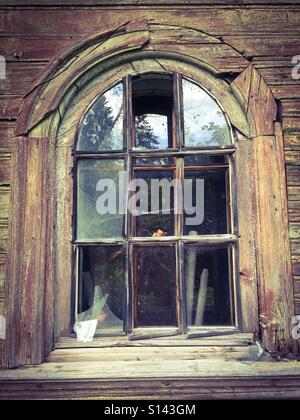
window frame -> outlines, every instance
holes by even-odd
[[[124,334],[130,339],[141,336],[145,338],[169,335],[184,335],[189,338],[206,335],[208,331],[212,333],[235,333],[241,331],[241,310],[237,284],[238,280],[238,228],[236,215],[237,199],[233,186],[235,182],[234,173],[235,133],[226,113],[217,100],[198,82],[177,72],[156,72],[150,71],[141,74],[153,73],[173,75],[173,96],[174,100],[173,115],[172,140],[173,148],[165,149],[145,149],[141,150],[135,147],[135,131],[134,116],[132,110],[132,77],[128,75],[122,78],[123,86],[123,146],[123,150],[110,150],[85,152],[75,150],[81,124],[86,112],[81,117],[76,133],[72,154],[75,162],[73,174],[74,182],[73,197],[74,209],[72,218],[73,236],[72,242],[73,254],[77,255],[80,247],[87,246],[123,244],[125,252],[125,274],[127,311],[124,322],[125,328]],[[226,158],[224,164],[204,165],[197,165],[197,170],[220,168],[227,170],[227,212],[228,234],[187,236],[183,234],[183,214],[174,215],[174,235],[166,237],[135,237],[131,235],[132,231],[133,216],[126,211],[124,219],[125,221],[124,238],[115,238],[92,241],[76,241],[77,177],[77,164],[79,159],[124,159],[124,167],[130,181],[133,176],[133,158],[175,157],[175,177],[183,182],[185,169],[184,156],[202,156],[216,155],[222,155]],[[230,289],[232,312],[232,326],[206,326],[188,327],[186,317],[186,286],[184,282],[184,244],[192,244],[200,246],[227,246],[230,251],[231,257],[228,262],[231,268]],[[166,246],[174,244],[176,255],[176,301],[178,305],[178,327],[134,327],[134,321],[133,260],[133,250],[135,246],[149,246],[159,244]],[[230,132],[231,140],[231,145],[227,147],[186,147],[184,143],[184,119],[182,82],[183,78],[200,87],[216,102],[223,114]],[[78,290],[78,270],[73,267],[73,279],[74,289]],[[119,333],[107,333],[102,333],[95,337],[116,336],[124,335]],[[76,320],[76,306],[72,311],[72,325]],[[105,89],[104,93],[119,82],[115,82]],[[100,93],[93,103],[102,95]]]

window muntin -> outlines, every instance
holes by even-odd
[[[183,188],[183,199],[185,194],[184,184],[199,179],[204,181],[204,203],[203,208],[204,218],[200,225],[187,224],[186,220],[191,214],[185,214],[184,200],[180,204],[179,195],[171,191],[169,207],[171,211],[168,215],[162,214],[163,200],[159,201],[159,213],[154,215],[151,208],[137,215],[132,215],[128,209],[132,192],[125,189],[118,193],[124,200],[126,211],[112,223],[108,214],[100,216],[103,229],[99,236],[97,225],[89,238],[77,236],[75,245],[81,253],[88,244],[107,246],[121,241],[125,247],[127,263],[123,278],[127,288],[124,296],[126,318],[124,324],[124,331],[129,334],[136,329],[145,328],[152,328],[176,327],[177,331],[184,332],[203,326],[236,325],[234,313],[235,297],[233,292],[235,247],[236,237],[231,235],[233,226],[232,201],[230,183],[232,161],[230,156],[234,151],[228,126],[228,138],[212,145],[211,141],[207,148],[184,145],[184,133],[178,122],[184,120],[183,102],[173,99],[182,97],[183,81],[180,75],[164,77],[159,81],[161,74],[155,77],[151,74],[137,78],[124,78],[124,128],[124,150],[106,151],[101,149],[97,152],[93,149],[75,152],[75,158],[79,164],[83,160],[105,163],[110,168],[113,162],[121,162],[128,182],[138,178],[148,185],[147,199],[151,203],[151,189],[149,183],[151,179],[181,181]],[[169,297],[177,302],[176,315],[172,322],[163,317],[154,323],[151,313],[154,303],[158,304],[160,296],[152,292],[145,280],[151,270],[145,271],[144,261],[155,260],[155,250],[163,245],[169,246],[173,253],[174,270]],[[188,322],[188,305],[185,274],[188,269],[187,253],[191,239],[198,246],[197,255],[201,252],[207,258],[209,275],[208,279],[209,287],[203,307],[202,325],[194,325],[195,320]],[[168,121],[168,142],[160,139],[154,148],[137,145],[137,116],[155,111],[154,106],[159,103],[155,97],[158,88],[164,86],[164,96],[172,95],[172,104],[165,113]],[[227,294],[223,293],[224,301],[230,308],[230,315],[225,308],[224,317],[220,319],[212,310],[212,291],[221,284],[225,284]],[[226,277],[220,268],[213,271],[211,261],[220,261],[228,268]],[[217,122],[227,124],[226,118],[216,103],[210,106],[218,109]],[[194,283],[198,289],[193,292],[196,300],[200,289],[199,278],[195,278]],[[199,265],[203,259],[197,256],[196,263],[195,276],[199,276]],[[98,173],[98,178],[107,177],[105,166]],[[173,214],[176,206],[181,208],[181,213]],[[112,171],[111,179],[116,178],[118,171]],[[221,275],[225,278],[221,283],[217,281]],[[207,240],[210,244],[210,249],[205,249]],[[223,246],[223,252],[213,244]],[[198,308],[193,307],[194,319]],[[170,86],[166,80],[172,82],[172,94]],[[214,101],[203,89],[209,100]],[[195,198],[192,193],[192,203],[195,204]],[[145,100],[141,97],[144,88]],[[147,243],[147,251],[142,247]],[[215,295],[214,301],[220,302]],[[153,130],[149,124],[147,130]],[[135,90],[131,87],[136,83]],[[130,246],[134,240],[134,247]],[[138,110],[139,103],[142,109]]]

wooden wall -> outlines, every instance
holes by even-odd
[[[241,53],[255,65],[270,86],[279,105],[280,116],[283,124],[287,171],[289,202],[290,232],[295,286],[295,296],[296,312],[300,315],[300,80],[293,80],[291,75],[292,67],[291,61],[293,55],[300,55],[300,0],[291,2],[282,0],[243,0],[227,1],[223,0],[185,1],[160,0],[155,2],[149,0],[139,1],[122,0],[109,2],[104,0],[15,0],[0,0],[0,53],[7,59],[7,81],[0,81],[0,315],[3,310],[3,290],[8,249],[7,244],[9,217],[10,175],[10,166],[15,123],[22,98],[30,88],[30,83],[46,66],[50,60],[75,45],[82,39],[133,19],[146,18],[155,22],[179,24],[196,28],[209,34],[220,38]]]

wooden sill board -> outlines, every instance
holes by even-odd
[[[233,398],[238,399],[291,398],[300,399],[300,362],[264,362],[208,360],[165,360],[97,362],[49,363],[34,367],[30,366],[13,370],[6,370],[0,371],[0,399],[118,399],[216,399]]]

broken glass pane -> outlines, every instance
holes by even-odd
[[[90,151],[123,150],[123,84],[119,83],[101,96],[96,101],[89,110],[85,116],[81,126],[77,146],[77,151]]]
[[[184,79],[183,82],[183,95],[184,117],[184,138],[186,147],[220,147],[231,144],[231,137],[228,125],[224,115],[217,103],[212,97],[197,85]]]
[[[134,256],[136,277],[135,282],[135,327],[164,326],[177,326],[176,305],[176,273],[175,250],[175,246],[165,246],[145,247],[139,246],[134,249],[135,253]]]
[[[185,247],[185,276],[187,303],[187,320],[188,326],[215,326],[222,325],[227,326],[232,325],[233,321],[231,311],[231,305],[230,266],[230,249],[223,247],[204,248],[196,245],[189,245]]]
[[[133,78],[132,83],[132,96],[133,112],[135,124],[135,147],[143,149],[166,149],[172,147],[172,121],[173,99],[173,83],[172,76],[156,74],[148,74]]]
[[[77,321],[80,322],[93,320],[97,319],[97,330],[100,332],[104,330],[110,330],[123,331],[124,307],[124,256],[122,247],[118,246],[91,246],[89,247],[84,247],[80,249],[79,279],[78,290],[78,310]]]
[[[122,185],[124,178],[123,174],[124,168],[124,160],[110,159],[99,160],[95,159],[82,159],[78,161],[77,184],[77,232],[76,239],[82,241],[95,240],[103,238],[115,238],[122,237],[123,233],[123,220],[124,216],[122,212],[124,201],[124,189]]]

